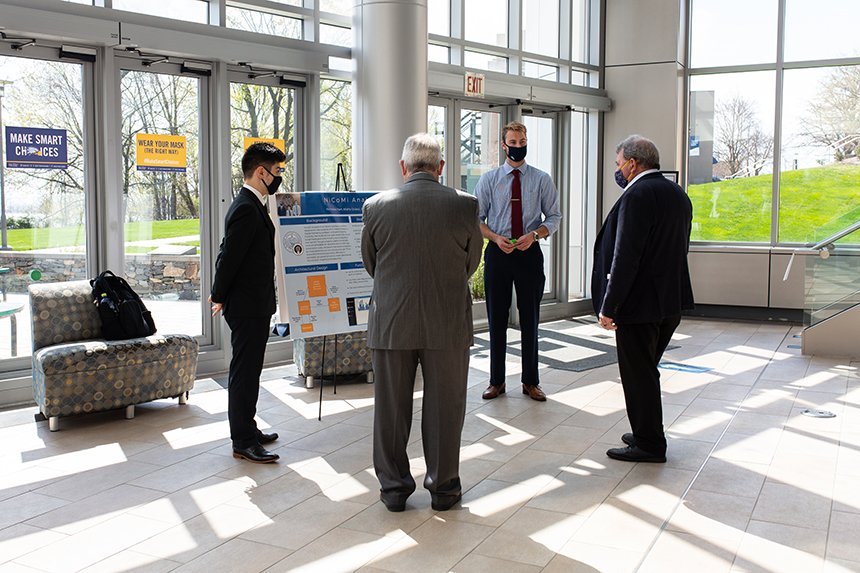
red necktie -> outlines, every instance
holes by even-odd
[[[520,172],[517,168],[512,171],[513,179],[511,190],[511,233],[512,237],[517,239],[523,235],[522,199],[521,194]]]

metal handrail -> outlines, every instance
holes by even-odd
[[[842,238],[860,229],[860,221],[857,221],[852,225],[840,231],[818,243],[808,248],[811,250],[820,250]]]
[[[830,252],[834,243],[840,239],[860,229],[860,221],[858,221],[848,227],[813,245],[793,250],[783,277],[783,282],[787,281],[792,266],[797,253],[813,253],[817,252],[822,259],[826,259],[830,257]]]

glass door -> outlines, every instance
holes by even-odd
[[[5,45],[0,48],[0,242],[0,358],[8,368],[28,367],[32,346],[28,286],[34,282],[58,282],[88,278],[88,237],[90,233],[88,211],[92,186],[89,151],[91,96],[91,65],[52,59],[57,57],[57,49],[32,46],[27,49],[27,59]]]
[[[241,158],[248,146],[258,142],[269,142],[286,154],[286,160],[281,167],[282,183],[278,193],[294,193],[304,191],[297,168],[300,163],[297,142],[297,111],[303,90],[299,87],[282,85],[280,77],[273,75],[248,83],[248,73],[236,75],[230,85],[232,189],[234,196],[242,186]],[[291,201],[276,201],[277,205],[285,208]],[[283,295],[276,287],[277,297]],[[272,321],[277,321],[277,310]]]
[[[558,160],[556,155],[555,136],[555,113],[545,115],[526,115],[521,119],[527,130],[528,150],[527,163],[551,175],[557,187],[559,182],[556,167]],[[555,268],[553,255],[556,236],[552,235],[539,243],[544,255],[544,269],[546,277],[544,292],[544,299],[553,298],[555,290]]]
[[[441,146],[443,159],[447,165],[443,169],[442,176],[439,181],[444,185],[449,185],[450,178],[449,174],[450,166],[448,165],[449,161],[446,152],[446,142],[445,142],[447,131],[446,125],[448,116],[448,107],[444,102],[436,106],[432,101],[428,107],[428,133],[436,138]]]
[[[181,75],[179,65],[166,62],[148,66],[144,63],[134,62],[121,71],[121,134],[123,185],[124,265],[123,274],[151,310],[159,331],[199,336],[203,334],[203,310],[201,286],[201,195],[205,194],[204,183],[207,179],[200,158],[205,156],[201,118],[207,117],[206,81],[196,76]]]
[[[481,175],[499,166],[500,162],[502,113],[476,108],[464,108],[460,110],[459,132],[460,136],[459,148],[460,156],[460,184],[455,186],[474,195],[477,183]]]

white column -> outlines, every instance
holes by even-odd
[[[605,115],[603,155],[603,216],[604,218],[622,192],[613,181],[615,146],[627,135],[637,133],[651,139],[659,149],[662,170],[682,170],[686,152],[684,126],[684,80],[685,66],[684,41],[686,26],[686,0],[653,0],[646,2],[635,0],[607,0],[605,22],[606,44],[605,55],[605,88],[613,102],[613,110]]]
[[[353,15],[354,44],[353,48],[354,76],[353,131],[353,188],[358,191],[372,191],[386,189],[401,185],[402,179],[398,163],[405,140],[409,135],[427,130],[427,98],[428,90],[427,69],[427,0],[356,0]]]

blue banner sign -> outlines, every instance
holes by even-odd
[[[68,165],[68,148],[67,131],[62,129],[55,129],[7,126],[5,133],[6,157],[6,166],[11,169],[66,169]]]

